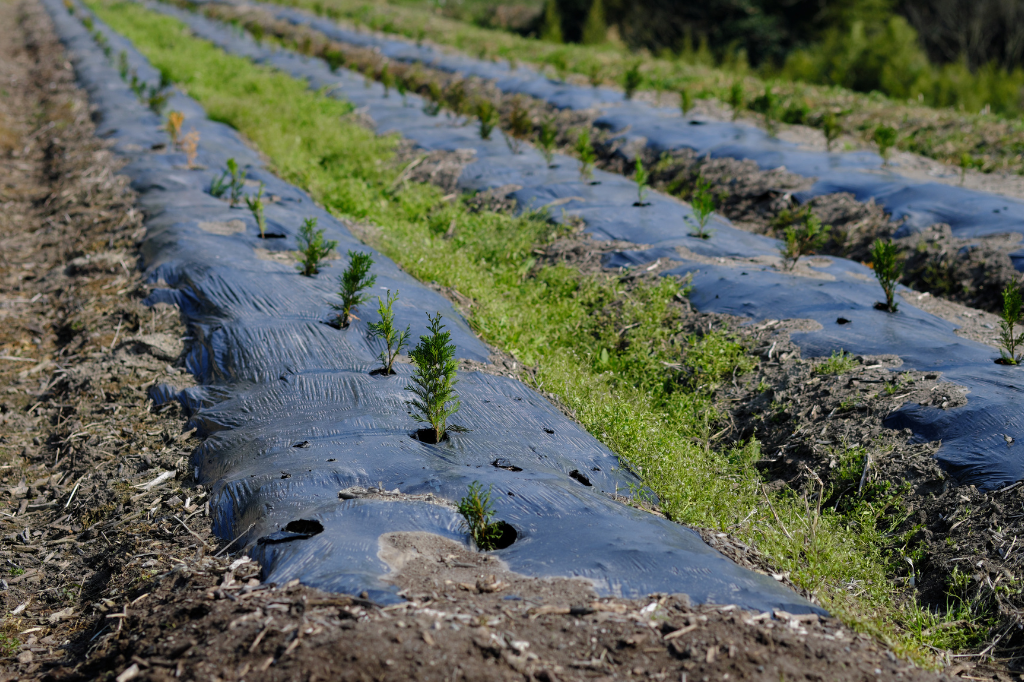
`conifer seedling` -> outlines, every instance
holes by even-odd
[[[538,140],[547,165],[551,166],[553,159],[557,136],[557,129],[553,116],[542,122]]]
[[[745,94],[743,84],[739,81],[735,81],[730,88],[728,103],[732,109],[732,119],[736,120],[745,103]]]
[[[221,177],[222,183],[226,177],[228,180],[227,187],[230,191],[230,205],[234,206],[242,199],[242,195],[244,188],[244,184],[247,172],[240,169],[237,163],[233,158],[229,158],[226,163],[227,169]]]
[[[520,97],[513,98],[512,107],[509,114],[509,127],[511,135],[506,137],[511,151],[515,154],[520,153],[522,140],[528,137],[532,130],[532,123],[529,110],[523,103]]]
[[[441,108],[444,95],[439,85],[435,81],[430,81],[427,86],[428,90],[428,97],[424,104],[423,111],[428,115],[433,116],[437,116]]]
[[[198,151],[198,144],[200,139],[200,135],[197,130],[192,129],[189,133],[184,136],[181,141],[180,146],[186,157],[186,167],[190,169],[197,169],[196,162]]]
[[[888,165],[890,156],[890,150],[896,144],[897,136],[897,132],[894,128],[884,125],[878,125],[873,132],[873,139],[879,147],[879,152],[883,159],[883,165]]]
[[[498,122],[499,118],[497,109],[493,103],[488,99],[482,99],[477,102],[475,109],[475,113],[479,119],[481,139],[489,140],[491,133]]]
[[[419,412],[412,415],[416,421],[429,424],[433,431],[434,443],[440,443],[448,429],[447,420],[460,409],[460,399],[454,391],[457,364],[454,358],[455,346],[450,339],[450,334],[441,323],[442,316],[439,312],[432,316],[428,315],[428,335],[421,336],[418,345],[409,353],[416,366],[411,385],[405,387],[416,395],[410,404]]]
[[[832,228],[830,225],[823,226],[819,218],[812,212],[809,206],[804,211],[802,225],[792,224],[785,229],[784,238],[784,244],[781,249],[783,257],[789,264],[789,269],[793,269],[801,256],[813,253],[824,245]]]
[[[260,238],[265,238],[266,222],[264,212],[264,205],[262,200],[264,185],[261,183],[256,195],[250,195],[245,198],[246,203],[257,223],[260,234]]]
[[[826,138],[826,147],[827,151],[831,151],[834,144],[842,132],[842,128],[839,122],[838,117],[834,112],[829,111],[825,113],[822,119],[822,126],[823,132]]]
[[[679,90],[680,98],[680,107],[683,116],[686,116],[693,107],[693,100],[689,88],[684,87]]]
[[[168,119],[165,128],[171,139],[171,143],[172,149],[178,146],[181,128],[185,118],[183,112],[171,111],[168,115]]]
[[[125,50],[120,50],[118,57],[118,63],[120,78],[126,82],[128,78],[129,68],[128,56]]]
[[[381,339],[385,347],[379,355],[382,363],[381,374],[388,375],[393,374],[393,364],[403,347],[407,346],[410,330],[408,325],[405,330],[396,329],[394,322],[393,304],[398,300],[399,293],[397,290],[393,295],[389,289],[384,300],[378,297],[378,310],[381,320],[377,323],[369,323],[369,337]]]
[[[595,88],[599,87],[603,81],[603,70],[600,64],[595,62],[590,65],[588,79],[590,84]]]
[[[386,63],[382,68],[380,76],[380,80],[384,88],[384,96],[385,98],[389,97],[390,90],[394,84],[394,78],[390,71],[389,67]]]
[[[580,178],[585,181],[591,179],[593,175],[593,165],[597,158],[596,153],[591,142],[590,133],[587,128],[582,128],[578,134],[575,144],[575,149],[580,159]]]
[[[501,528],[499,523],[493,523],[494,510],[491,501],[492,487],[484,493],[481,482],[475,481],[468,486],[467,495],[458,502],[458,512],[462,515],[465,530],[471,537],[478,548],[483,551],[489,551],[496,548],[497,543],[501,535]]]
[[[638,155],[635,161],[635,175],[634,179],[637,185],[638,199],[634,206],[645,206],[644,199],[649,187],[649,180],[650,174],[644,167],[642,161]]]
[[[710,232],[705,228],[714,210],[714,199],[710,189],[710,183],[702,177],[698,177],[690,202],[693,218],[688,217],[685,219],[696,227],[695,231],[691,232],[691,235],[705,240],[711,236]]]
[[[643,77],[640,71],[640,67],[641,63],[638,61],[633,63],[625,73],[623,82],[626,99],[632,99],[636,91],[642,83]]]
[[[1024,361],[1024,352],[1018,352],[1024,344],[1024,329],[1017,331],[1018,327],[1022,325],[1022,314],[1024,314],[1024,297],[1019,286],[1014,283],[1008,283],[1002,293],[1003,303],[1002,318],[1000,322],[1001,329],[1000,342],[1002,347],[1000,350],[1003,364],[1017,365]]]
[[[894,298],[896,288],[903,270],[903,263],[898,260],[896,245],[890,240],[883,240],[879,238],[874,242],[871,252],[871,260],[874,273],[882,288],[886,298],[885,303],[877,303],[875,308],[878,308],[894,314],[897,310],[898,304]]]
[[[324,239],[324,229],[316,229],[317,223],[317,218],[306,218],[300,228],[297,240],[300,251],[300,262],[297,267],[302,275],[309,277],[318,273],[320,262],[328,256],[337,247],[337,241]]]
[[[340,327],[347,327],[354,317],[352,309],[369,299],[369,295],[364,293],[365,289],[372,287],[376,281],[376,275],[370,275],[369,271],[373,264],[372,256],[364,252],[355,252],[350,250],[347,254],[349,258],[349,265],[339,278],[340,289],[339,294],[342,301],[338,304],[332,304],[333,309],[340,311],[336,321]]]

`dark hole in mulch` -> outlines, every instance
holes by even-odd
[[[498,521],[493,524],[499,528],[500,534],[494,544],[494,549],[504,549],[512,545],[518,539],[518,534],[513,526],[503,521]]]
[[[522,471],[522,468],[516,466],[509,460],[505,458],[497,458],[491,463],[494,467],[514,472],[518,472]]]
[[[429,444],[437,444],[436,431],[432,428],[422,428],[409,435],[410,437],[421,442]],[[448,435],[446,432],[441,439],[443,441],[448,439]]]
[[[286,526],[284,530],[288,532],[311,536],[321,533],[324,529],[322,524],[318,520],[304,519],[300,519],[289,522]]]
[[[576,480],[585,486],[589,487],[593,485],[592,484],[587,476],[583,474],[578,470],[574,470],[569,473],[570,477]]]
[[[840,325],[843,325],[851,323],[851,320],[848,319],[844,317],[841,317],[837,318],[836,323]]]

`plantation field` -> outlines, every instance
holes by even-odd
[[[993,680],[1015,669],[1021,588],[1015,549],[1023,487],[963,486],[935,460],[944,438],[921,437],[886,420],[909,404],[954,415],[976,398],[962,385],[895,353],[849,353],[835,340],[824,352],[810,353],[802,340],[823,328],[812,316],[712,312],[701,273],[726,261],[706,254],[734,224],[768,251],[734,264],[811,286],[832,276],[817,271],[846,257],[870,263],[879,302],[872,314],[927,324],[1005,362],[992,371],[1015,372],[1021,303],[1009,254],[1019,237],[889,239],[895,229],[875,204],[831,194],[800,207],[776,202],[806,185],[786,169],[765,171],[741,159],[624,156],[587,114],[556,110],[537,98],[503,95],[493,84],[381,58],[371,50],[277,18],[264,7],[91,1],[59,7],[58,29],[84,36],[72,49],[94,51],[88,78],[109,71],[116,87],[134,97],[153,149],[113,147],[134,160],[157,157],[204,199],[194,211],[234,210],[237,222],[198,222],[205,232],[251,241],[254,261],[277,263],[311,282],[307,297],[329,301],[334,312],[318,326],[340,330],[339,356],[362,329],[386,345],[378,378],[411,377],[419,438],[450,458],[474,438],[466,389],[474,372],[521,381],[608,450],[633,483],[600,494],[652,517],[694,527],[708,545],[835,616],[765,611],[761,616],[663,595],[613,598],[586,581],[523,576],[502,563],[504,544],[502,511],[473,483],[461,499],[410,492],[407,503],[432,503],[461,513],[472,546],[424,533],[382,535],[379,553],[406,602],[386,607],[366,592],[337,597],[296,580],[268,581],[278,535],[247,536],[263,512],[252,512],[232,531],[222,492],[236,474],[197,488],[205,445],[181,452],[170,434],[161,452],[174,487],[152,502],[158,510],[170,493],[198,518],[148,512],[114,524],[143,494],[106,499],[98,485],[67,518],[47,510],[34,524],[70,523],[75,545],[104,537],[108,547],[165,561],[172,570],[141,572],[97,553],[105,582],[67,599],[78,615],[63,653],[19,657],[11,669],[34,676],[54,668],[89,676],[106,669],[156,678],[182,650],[192,652],[175,676],[270,677],[280,674],[434,678],[583,679],[589,670],[617,676],[711,674],[780,679],[813,674],[828,679],[934,679],[937,671]],[[482,60],[500,58],[534,66],[573,83],[627,87],[635,99],[668,105],[687,100],[708,118],[738,118],[816,146],[823,125],[847,150],[874,146],[880,128],[892,127],[897,148],[964,168],[968,188],[998,187],[1011,196],[1019,165],[1017,121],[789,82],[766,82],[741,69],[713,68],[698,54],[639,60],[617,47],[557,46],[455,22],[415,6],[301,1],[292,5],[331,19],[447,46]],[[425,129],[505,144],[517,165],[544,156],[544,169],[582,162],[579,179],[611,194],[626,175],[638,210],[652,201],[685,207],[690,248],[632,263],[651,245],[624,239],[596,239],[568,199],[522,211],[508,185],[471,192],[459,179],[472,168],[473,150],[423,147],[416,139]],[[315,222],[283,224],[279,208],[295,200],[248,165],[203,164],[220,146],[195,109],[176,109],[175,91],[194,99],[209,119],[237,130],[277,178],[298,188],[395,269],[327,238]],[[407,278],[444,297],[491,353],[487,363],[461,359],[437,318],[402,342],[389,294],[378,303],[372,273]],[[240,324],[207,300],[182,306],[186,345],[168,356],[171,377],[188,369],[212,390],[180,416],[187,420],[229,394],[273,381],[209,377],[196,367],[213,330]],[[11,467],[54,467],[68,441],[59,401],[83,401],[89,386],[68,383],[63,396],[38,394],[55,412],[31,424],[40,463],[4,449]],[[138,183],[148,234],[140,235],[142,272],[190,235],[159,219],[165,185]],[[199,36],[179,11],[229,24],[244,43],[303,60],[247,58]],[[130,490],[155,460],[144,450],[119,450],[105,476]],[[35,621],[7,619],[11,651],[26,651],[63,627],[51,600],[30,645],[21,630]],[[407,492],[370,480],[339,493],[353,504],[400,504]],[[380,130],[370,112],[422,107],[434,128]],[[26,35],[53,35],[36,0],[7,5]],[[287,65],[315,63],[349,78],[334,87],[313,86]],[[180,273],[161,265],[160,282],[184,289],[203,286],[185,263]],[[111,340],[98,336],[93,356],[142,352],[117,346],[125,313]],[[68,259],[112,252],[112,238],[77,247]],[[277,529],[291,548],[324,530]],[[147,373],[130,374],[122,383],[139,393],[158,383]],[[256,320],[286,319],[267,295]],[[108,610],[126,599],[121,625],[107,633]],[[564,476],[591,488],[598,468]],[[194,631],[185,649],[175,649],[174,630]],[[143,59],[159,73],[158,81],[138,76]],[[206,509],[189,506],[198,489],[211,500]],[[140,246],[118,245],[130,263]],[[231,565],[201,556],[234,554]],[[498,457],[492,467],[522,472]],[[148,591],[151,608],[133,609]],[[178,550],[198,547],[191,563]],[[677,270],[679,253],[695,265]],[[145,334],[144,313],[131,334]],[[173,400],[159,414],[179,414]],[[895,160],[919,169],[909,154]]]

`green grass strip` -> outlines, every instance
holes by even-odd
[[[131,39],[156,68],[204,106],[210,118],[234,126],[258,146],[279,176],[303,188],[337,216],[375,226],[365,238],[418,279],[453,287],[474,300],[468,321],[485,340],[537,368],[535,387],[556,394],[590,432],[611,448],[660,498],[661,507],[673,520],[732,533],[770,557],[795,582],[813,592],[824,605],[856,628],[876,635],[919,662],[931,661],[924,645],[950,646],[959,629],[926,630],[946,619],[903,604],[903,589],[887,579],[888,570],[911,551],[903,537],[885,537],[904,518],[895,492],[883,489],[831,511],[790,493],[766,493],[752,463],[761,456],[756,441],[723,452],[712,449],[708,437],[715,414],[707,396],[716,383],[735,370],[750,370],[756,362],[724,332],[688,338],[680,333],[671,299],[683,293],[678,281],[653,277],[631,290],[614,276],[584,276],[568,266],[536,268],[532,249],[559,236],[562,228],[536,216],[470,211],[462,201],[444,201],[437,187],[413,183],[393,185],[402,168],[394,160],[398,137],[376,137],[351,118],[352,105],[309,90],[304,82],[223,52],[191,35],[182,23],[132,4],[92,1],[89,6],[114,29]],[[844,466],[858,476],[859,452],[848,453]],[[674,375],[665,364],[682,366]]]

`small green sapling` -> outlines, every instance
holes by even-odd
[[[554,117],[551,117],[543,122],[540,129],[538,141],[547,164],[550,166],[553,161],[554,151],[556,147],[557,133]]]
[[[826,147],[827,151],[831,151],[834,144],[841,134],[842,128],[837,115],[831,111],[827,111],[822,118],[822,129],[826,139]]]
[[[732,119],[736,120],[745,103],[745,93],[743,85],[741,81],[734,81],[730,89],[728,103],[732,109]]]
[[[593,165],[597,158],[596,153],[591,142],[590,133],[586,127],[579,130],[575,144],[575,149],[580,159],[580,176],[581,180],[591,180],[593,173]]]
[[[1024,297],[1019,286],[1014,283],[1008,283],[1002,292],[1003,304],[1002,318],[1000,322],[1001,329],[1000,342],[1002,346],[1000,350],[1003,364],[1017,365],[1024,361],[1024,352],[1019,352],[1020,347],[1024,346],[1024,329],[1016,331],[1022,323],[1022,314],[1024,314]]]
[[[477,102],[475,109],[475,113],[479,120],[480,139],[489,140],[492,131],[499,121],[498,111],[494,104],[488,99],[482,99]]]
[[[509,123],[510,135],[506,136],[510,149],[515,154],[520,153],[522,141],[529,136],[532,131],[532,123],[529,110],[524,104],[520,97],[515,97],[512,102],[512,107],[509,113]]]
[[[896,285],[898,284],[904,265],[897,257],[897,250],[895,244],[890,240],[883,240],[879,238],[874,242],[871,252],[871,260],[874,273],[882,288],[886,298],[885,303],[875,304],[877,308],[893,313],[897,311],[898,304],[894,298]]]
[[[635,161],[635,175],[634,179],[637,185],[638,199],[634,206],[645,206],[644,200],[645,196],[649,188],[649,183],[650,173],[644,167],[642,161],[638,155]]]
[[[880,124],[875,129],[873,133],[873,139],[879,148],[879,152],[883,159],[884,165],[888,165],[890,156],[890,150],[896,144],[897,138],[897,131],[892,127]]]
[[[499,523],[493,523],[494,510],[490,499],[492,488],[484,492],[481,482],[475,481],[468,486],[467,495],[458,501],[458,511],[462,515],[465,530],[471,537],[478,548],[483,551],[489,551],[496,548],[497,543],[501,535],[501,528]]]
[[[297,266],[302,275],[309,277],[318,273],[320,262],[329,255],[337,247],[337,241],[324,239],[324,229],[316,229],[317,223],[317,218],[306,218],[300,228],[297,240],[300,251],[300,262]]]
[[[376,275],[370,275],[369,271],[373,263],[372,255],[364,252],[356,252],[349,250],[347,254],[349,258],[349,265],[339,278],[340,289],[339,294],[342,301],[338,304],[331,304],[334,309],[340,311],[335,320],[339,327],[347,327],[354,317],[352,309],[370,298],[368,294],[363,293],[365,289],[373,286],[376,281]]]
[[[410,403],[420,413],[411,415],[417,421],[430,424],[433,431],[433,443],[439,443],[448,429],[447,420],[460,409],[460,401],[453,388],[457,382],[456,375],[455,346],[450,340],[450,334],[441,323],[442,316],[439,312],[434,316],[427,314],[429,335],[421,336],[418,345],[409,353],[416,366],[412,384],[405,387],[416,396]]]
[[[710,189],[710,183],[702,177],[698,177],[690,201],[693,217],[684,218],[696,228],[690,235],[704,239],[711,237],[710,231],[705,228],[714,210],[714,199]]]
[[[683,117],[689,114],[688,113],[693,107],[693,100],[689,88],[684,87],[679,90],[680,100],[680,106]]]
[[[389,97],[390,90],[394,85],[394,77],[391,73],[388,65],[386,63],[382,68],[380,75],[380,81],[384,89],[384,96],[385,98]]]
[[[242,199],[242,195],[244,188],[244,183],[247,172],[240,169],[237,163],[233,158],[229,158],[226,163],[227,169],[217,178],[212,181],[210,192],[215,197],[221,197],[226,193],[230,191],[229,197],[231,206],[235,206]]]
[[[789,264],[789,269],[793,269],[801,256],[813,253],[824,245],[832,228],[830,224],[823,226],[819,218],[807,206],[804,212],[802,224],[792,224],[785,229],[784,236],[784,244],[781,250],[783,257]]]
[[[393,374],[393,364],[403,347],[407,346],[410,330],[408,326],[403,331],[394,326],[393,304],[398,300],[398,290],[393,295],[388,289],[385,300],[378,297],[378,310],[381,320],[377,323],[368,324],[370,338],[380,338],[385,346],[379,356],[382,363],[381,373],[385,375]]]
[[[640,69],[641,62],[637,61],[630,66],[625,73],[623,82],[626,99],[632,99],[637,89],[641,86],[643,79]]]
[[[603,81],[603,70],[600,64],[596,62],[590,64],[588,80],[590,84],[595,88],[599,87]]]
[[[264,205],[262,199],[264,187],[262,182],[256,195],[247,196],[245,200],[248,207],[257,223],[260,233],[260,238],[265,238],[266,228],[266,222],[264,212]]]

